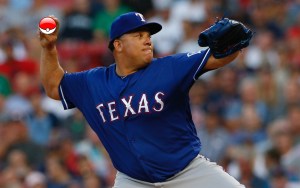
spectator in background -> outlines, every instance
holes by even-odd
[[[274,138],[273,145],[274,143],[273,148],[275,149],[279,152],[280,156],[280,163],[282,166],[286,171],[291,179],[295,179],[299,181],[300,177],[300,168],[298,164],[300,156],[299,153],[299,144],[298,146],[294,145],[295,137],[293,137],[290,127],[286,127],[285,129],[280,129],[277,133]]]
[[[68,172],[68,171],[64,163],[61,158],[54,153],[51,153],[47,155],[46,162],[46,173],[48,178],[47,181],[47,188],[60,188],[69,187],[75,180]]]
[[[233,138],[234,142],[240,142],[242,143],[249,140],[255,143],[256,144],[260,142],[263,142],[266,138],[265,129],[264,131],[263,123],[258,113],[254,107],[245,105],[242,110],[240,119],[241,125],[240,131],[234,136],[236,138]]]
[[[263,131],[266,125],[268,116],[266,106],[264,102],[260,100],[258,94],[257,81],[252,78],[245,78],[241,81],[240,85],[240,89],[239,91],[241,95],[239,100],[237,100],[227,107],[225,111],[225,116],[226,120],[236,119],[240,121],[243,114],[247,116],[248,114],[246,113],[252,113],[252,117],[256,116],[257,120],[261,123],[262,127],[255,130],[258,131]],[[241,129],[242,131],[243,129],[247,131],[247,127],[242,126]]]
[[[267,30],[263,30],[258,33],[254,39],[255,40],[256,40],[255,44],[251,46],[248,50],[246,55],[245,56],[245,61],[247,68],[252,71],[256,71],[257,70],[265,67],[269,68],[273,71],[274,70],[279,66],[280,62],[278,51],[275,48],[275,42],[273,33]]]
[[[0,176],[4,176],[4,180],[1,185],[1,182],[0,185],[1,187],[19,187],[21,188],[24,182],[23,182],[25,178],[29,173],[30,171],[30,167],[28,163],[26,155],[23,151],[19,150],[12,150],[8,155],[8,161],[4,169],[3,168],[3,172]]]
[[[42,97],[42,92],[37,89],[32,91],[29,97],[29,100],[31,104],[32,108],[32,112],[26,118],[26,123],[28,130],[29,137],[32,141],[38,145],[45,146],[47,146],[49,142],[51,133],[53,131],[51,131],[54,125],[54,122],[52,116],[43,109],[41,105]]]
[[[171,13],[171,9],[172,1],[164,1],[164,3],[156,4],[155,5],[156,15],[148,19],[149,22],[157,22],[161,24],[162,26],[162,30],[155,35],[152,36],[152,40],[154,47],[154,51],[158,57],[163,56],[169,55],[175,53],[177,47],[180,41],[182,40],[183,36],[183,32],[182,23],[172,17]]]
[[[239,181],[243,183],[244,184],[246,188],[270,188],[269,183],[267,179],[264,179],[259,177],[255,174],[253,170],[254,166],[255,152],[254,148],[252,144],[246,143],[247,144],[232,147],[228,150],[229,152],[229,156],[233,159],[233,163],[230,165],[234,165],[233,166],[237,165],[237,172],[236,176],[238,176]],[[232,172],[232,174],[236,174],[234,173]]]
[[[30,93],[35,86],[32,85],[33,81],[31,77],[27,73],[23,72],[18,72],[20,73],[15,74],[13,82],[13,88],[14,94],[10,95],[6,100],[5,107],[5,111],[17,117],[25,118],[26,117],[32,112],[32,106],[29,100]]]
[[[97,136],[89,126],[87,128],[86,134],[86,138],[84,139],[80,142],[75,145],[75,150],[77,154],[82,156],[86,156],[89,161],[90,161],[94,169],[97,176],[102,179],[104,184],[109,184],[108,180],[111,173],[109,166],[110,160],[108,160],[108,155],[102,144],[99,140]]]
[[[36,84],[37,80],[36,78],[38,74],[39,66],[37,62],[29,57],[28,56],[26,45],[26,41],[25,39],[26,37],[22,31],[18,29],[12,29],[5,32],[6,36],[3,40],[1,44],[2,49],[4,53],[4,61],[0,63],[0,75],[2,75],[6,77],[9,81],[9,82],[13,83],[15,75],[19,72],[24,72],[31,76],[35,82]]]
[[[93,38],[93,19],[91,15],[90,5],[90,1],[88,0],[74,0],[74,2],[71,11],[66,14],[62,20],[63,20],[61,31],[61,37],[59,38],[64,38],[64,40],[77,41],[91,41]]]
[[[65,127],[70,134],[72,141],[76,143],[84,139],[86,135],[87,123],[83,116],[80,112],[80,111],[76,109],[74,113],[63,122],[64,127]]]
[[[97,4],[101,3],[96,1],[82,0],[75,0],[71,11],[66,12],[66,14],[62,22],[62,27],[61,34],[63,39],[58,46],[58,50],[61,55],[61,59],[62,65],[68,72],[81,71],[96,67],[97,66],[101,66],[105,63],[110,63],[110,61],[102,61],[107,53],[107,45],[102,42],[103,38],[99,37],[94,31],[94,20],[97,13],[103,12],[102,9],[97,12],[93,12],[95,7],[97,10]],[[102,4],[98,6],[102,6]]]
[[[71,176],[76,177],[79,175],[79,170],[78,166],[79,155],[76,153],[75,146],[72,141],[70,137],[70,135],[64,135],[59,141],[58,145],[59,151],[59,156],[65,166],[67,171],[68,171]]]
[[[100,178],[95,174],[95,170],[93,165],[87,156],[81,155],[80,157],[79,155],[78,162],[79,172],[82,178],[82,181],[83,187],[92,188],[100,188],[104,186],[104,185]]]
[[[104,10],[98,12],[95,17],[93,21],[93,29],[96,36],[100,41],[108,41],[110,27],[113,20],[118,16],[131,10],[130,8],[124,5],[123,5],[121,0],[103,0],[103,2]]]
[[[24,119],[22,119],[22,117],[15,116],[14,114],[8,114],[7,117],[5,124],[5,133],[1,139],[1,144],[0,148],[2,147],[3,152],[0,152],[0,157],[6,165],[9,161],[9,154],[13,151],[17,150],[23,152],[25,155],[28,162],[28,165],[32,168],[37,168],[41,166],[44,158],[45,156],[45,148],[37,145],[29,139],[26,125],[25,124]]]
[[[210,75],[207,79],[208,91],[206,103],[207,109],[218,113],[224,121],[224,126],[230,134],[233,134],[236,130],[240,128],[240,125],[237,119],[232,118],[230,119],[226,119],[227,109],[228,108],[239,99],[237,89],[239,81],[238,79],[237,70],[235,67],[225,67],[220,70],[216,70],[214,74]]]
[[[230,144],[230,140],[229,135],[226,130],[225,130],[221,124],[221,120],[220,117],[217,112],[212,111],[208,111],[205,116],[205,121],[204,125],[197,133],[202,142],[203,142],[201,151],[200,153],[207,157],[212,161],[216,161],[214,162],[220,163],[223,158],[222,153],[224,153],[229,145]]]
[[[271,171],[281,166],[280,162],[281,160],[281,155],[279,150],[275,145],[277,142],[277,137],[285,131],[289,129],[289,123],[288,119],[278,118],[269,123],[266,130],[267,135],[267,139],[262,142],[256,144],[255,148],[256,152],[256,158],[254,170],[256,174],[260,177],[265,178],[269,178],[271,175]]]

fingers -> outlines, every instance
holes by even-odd
[[[56,28],[54,32],[49,34],[47,34],[43,33],[39,28],[38,30],[38,34],[40,42],[42,47],[47,47],[47,48],[51,46],[54,46],[57,40],[59,31],[59,20],[53,15],[48,15],[50,16],[46,16],[54,20],[56,24]]]

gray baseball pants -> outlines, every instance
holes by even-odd
[[[138,180],[130,177],[121,172],[117,172],[115,183],[113,188],[245,188],[245,186],[241,184],[234,178],[224,171],[222,167],[213,162],[211,162],[204,157],[199,154],[186,168],[172,177],[168,179],[164,182],[151,183]]]

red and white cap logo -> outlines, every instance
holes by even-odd
[[[54,32],[56,28],[56,23],[52,18],[48,17],[41,19],[39,24],[39,28],[42,33],[46,34],[50,34]]]

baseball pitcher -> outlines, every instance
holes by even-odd
[[[114,188],[194,188],[198,187],[205,188],[240,188],[245,187],[236,180],[215,163],[211,162],[199,154],[201,147],[201,143],[196,134],[195,127],[193,123],[189,106],[189,90],[197,78],[205,72],[219,68],[233,61],[238,55],[241,49],[247,47],[252,36],[252,31],[239,22],[225,18],[219,20],[209,28],[200,34],[198,42],[199,46],[209,46],[206,50],[193,53],[182,53],[160,58],[153,58],[153,47],[150,36],[162,30],[162,26],[158,23],[148,23],[141,13],[130,12],[117,17],[111,25],[109,48],[113,54],[115,63],[108,67],[100,67],[78,73],[65,73],[59,64],[56,44],[59,28],[59,19],[52,17],[58,26],[53,34],[39,33],[42,50],[41,55],[41,77],[43,85],[48,96],[54,99],[61,100],[64,109],[78,108],[83,114],[91,127],[99,137],[109,154],[117,173]]]

